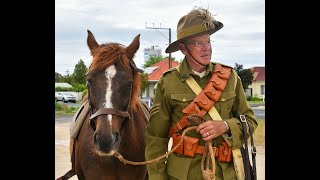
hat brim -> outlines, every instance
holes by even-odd
[[[179,50],[179,45],[180,43],[185,41],[190,38],[201,35],[206,34],[210,34],[210,35],[216,32],[222,28],[223,26],[224,25],[220,22],[218,22],[218,27],[217,25],[214,29],[210,29],[206,31],[201,31],[203,32],[193,34],[189,36],[187,36],[178,40],[177,40],[169,45],[166,49],[165,52],[167,53],[171,53]]]

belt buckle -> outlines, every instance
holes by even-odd
[[[241,122],[246,122],[246,117],[244,115],[240,115],[240,118]]]

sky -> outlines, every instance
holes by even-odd
[[[75,65],[82,59],[88,68],[92,59],[92,57],[86,42],[87,36],[87,30],[90,30],[99,44],[109,42],[116,42],[128,46],[137,35],[140,34],[140,47],[135,56],[134,60],[137,66],[141,69],[144,62],[144,56],[143,49],[155,46],[162,51],[162,56],[169,56],[165,51],[169,43],[169,32],[168,28],[171,28],[171,42],[176,41],[176,27],[180,18],[192,10],[195,6],[207,8],[211,13],[215,19],[223,23],[224,27],[211,36],[212,44],[212,61],[228,65],[234,67],[236,63],[242,65],[244,69],[256,66],[265,66],[265,2],[262,0],[133,0],[93,0],[55,0],[55,72],[65,75],[73,73]],[[185,56],[179,51],[170,54],[177,60],[181,60]],[[158,30],[146,28],[148,27],[163,28]]]

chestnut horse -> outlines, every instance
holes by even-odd
[[[148,118],[144,113],[143,108],[147,108],[142,103],[139,97],[140,89],[140,74],[141,70],[137,68],[133,60],[135,54],[139,48],[140,43],[139,41],[140,35],[136,36],[128,47],[117,43],[112,43],[98,44],[92,33],[88,29],[87,43],[92,55],[93,59],[88,71],[87,76],[89,114],[86,118],[81,128],[78,138],[74,143],[74,161],[71,170],[59,179],[67,179],[76,174],[79,180],[124,180],[131,179],[140,180],[147,179],[147,170],[145,165],[136,166],[130,165],[125,165],[113,156],[114,152],[119,152],[125,158],[132,161],[145,161],[144,151],[145,149],[145,140],[144,136],[145,128],[148,122]]]

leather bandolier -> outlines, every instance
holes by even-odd
[[[174,124],[170,127],[169,134],[173,139],[173,147],[180,141],[181,137],[181,132],[184,128],[192,125],[187,118],[187,116],[196,114],[202,117],[210,110],[219,99],[223,90],[225,89],[226,85],[231,73],[231,68],[217,64],[216,64],[212,75],[207,84],[197,97],[183,110],[184,115],[178,122]],[[183,144],[174,151],[175,153],[187,156],[193,157],[195,153],[203,154],[204,150],[204,146],[199,145],[199,139],[194,137],[184,136]],[[218,147],[218,150],[215,155],[218,161],[227,162],[232,162],[232,155],[230,146],[226,142],[222,142]]]

